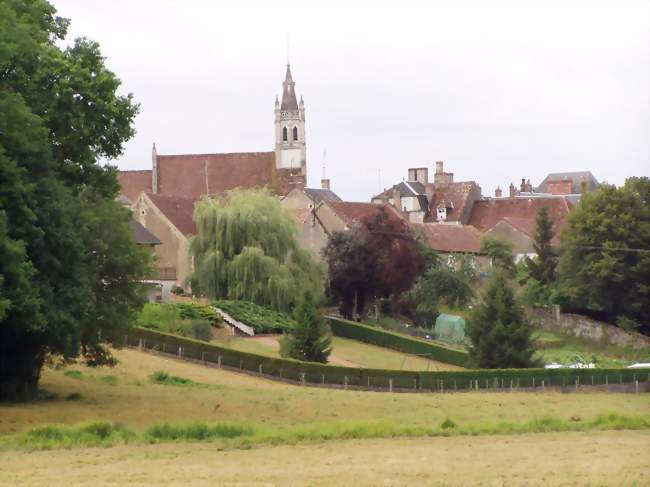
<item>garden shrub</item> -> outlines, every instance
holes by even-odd
[[[217,326],[222,323],[222,318],[214,308],[208,305],[181,303],[164,304],[146,303],[136,320],[136,325],[147,328],[208,341],[211,339],[211,326]]]
[[[191,336],[196,339],[207,341],[210,341],[212,337],[212,330],[210,325],[208,321],[199,319],[197,320],[191,320]]]
[[[246,301],[232,300],[219,300],[214,302],[214,306],[221,309],[230,315],[234,319],[252,327],[256,333],[279,333],[290,330],[296,326],[296,322],[288,315]]]

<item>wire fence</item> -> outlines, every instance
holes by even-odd
[[[575,391],[585,388],[597,388],[614,392],[650,392],[650,371],[623,369],[522,369],[500,370],[426,371],[412,371],[353,368],[262,356],[221,347],[208,343],[146,329],[136,329],[133,333],[124,337],[125,346],[131,347],[215,367],[299,385],[375,391],[400,392],[510,391],[530,390],[539,391],[554,390]]]

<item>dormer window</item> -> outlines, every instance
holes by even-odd
[[[283,128],[283,141],[286,142],[288,141],[288,130],[286,126],[284,127]]]

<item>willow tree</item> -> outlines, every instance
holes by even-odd
[[[316,296],[322,296],[324,277],[323,269],[313,260],[308,252],[299,248],[296,238],[297,229],[293,220],[267,190],[234,190],[220,198],[205,198],[199,202],[194,212],[197,234],[190,242],[190,256],[193,261],[193,272],[190,278],[193,291],[217,299],[232,299],[243,300],[285,311],[291,308],[296,297],[308,290]]]

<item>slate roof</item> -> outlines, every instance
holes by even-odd
[[[540,184],[536,190],[541,193],[548,192],[547,187],[547,182],[555,182],[571,180],[572,182],[572,190],[574,194],[580,194],[580,184],[583,179],[586,181],[587,186],[586,188],[587,192],[593,191],[597,188],[599,183],[590,171],[581,171],[577,172],[572,172],[550,173],[545,178]]]
[[[298,110],[298,105],[295,93],[295,84],[292,79],[289,63],[287,65],[285,80],[283,83],[283,93],[281,105],[281,110]]]
[[[327,189],[311,188],[304,188],[305,193],[314,203],[316,205],[322,201],[331,202],[342,202],[341,198],[332,191]]]
[[[118,172],[118,180],[121,186],[121,194],[122,194],[131,201],[135,201],[141,192],[151,192],[152,177],[151,170],[127,170]]]
[[[176,196],[164,196],[159,194],[147,193],[147,196],[152,202],[166,217],[184,236],[195,235],[197,231],[193,218],[195,199]]]
[[[412,224],[413,228],[422,232],[427,243],[437,251],[446,252],[480,253],[481,232],[474,227],[467,225],[436,223],[431,223],[427,224]]]
[[[134,220],[130,220],[129,223],[134,239],[137,244],[144,245],[158,245],[162,243],[155,235],[142,225],[138,222]]]
[[[549,215],[554,222],[557,230],[561,229],[565,223],[568,214],[570,210],[570,206],[566,198],[556,197],[543,198],[539,197],[532,198],[501,198],[475,201],[468,223],[484,233],[489,230],[500,221],[508,218],[510,223],[514,226],[518,224],[523,228],[529,228],[531,222],[535,221],[537,210],[543,206],[548,207]],[[530,221],[525,224],[521,223],[524,219]]]

